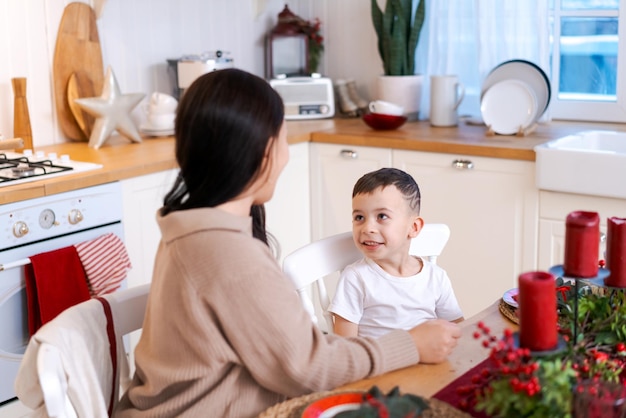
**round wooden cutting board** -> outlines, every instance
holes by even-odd
[[[89,87],[81,90],[95,93],[92,97],[96,97],[101,94],[104,78],[104,69],[95,13],[89,5],[77,2],[73,2],[66,6],[59,25],[53,62],[53,78],[56,112],[60,127],[64,135],[69,139],[77,141],[88,141],[87,134],[82,130],[72,112],[68,100],[68,83],[72,74],[81,74],[80,80]]]

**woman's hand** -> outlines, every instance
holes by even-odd
[[[409,330],[419,354],[421,363],[439,363],[444,362],[457,344],[458,340],[461,336],[461,328],[456,324],[445,320],[435,319],[423,323]]]

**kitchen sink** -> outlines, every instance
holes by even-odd
[[[626,199],[626,132],[604,131],[586,131],[556,139],[535,147],[536,157],[536,182],[539,189],[580,194]]]

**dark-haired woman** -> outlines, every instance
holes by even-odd
[[[315,391],[328,390],[345,383],[424,361],[444,361],[460,334],[455,325],[435,321],[410,331],[393,331],[379,339],[356,338],[350,339],[324,334],[315,326],[303,308],[292,284],[282,273],[270,248],[265,230],[263,204],[272,197],[277,179],[288,160],[287,134],[282,100],[263,79],[240,70],[229,69],[212,72],[198,78],[185,93],[179,105],[176,123],[176,155],[181,172],[157,217],[162,236],[157,255],[150,295],[141,338],[135,350],[136,372],[130,387],[116,408],[116,417],[144,416],[253,417],[275,403]]]

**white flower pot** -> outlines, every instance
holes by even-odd
[[[397,104],[404,107],[405,113],[409,121],[413,121],[418,120],[421,99],[423,79],[424,75],[408,75],[404,76],[379,76],[377,82],[377,89],[378,99]]]

